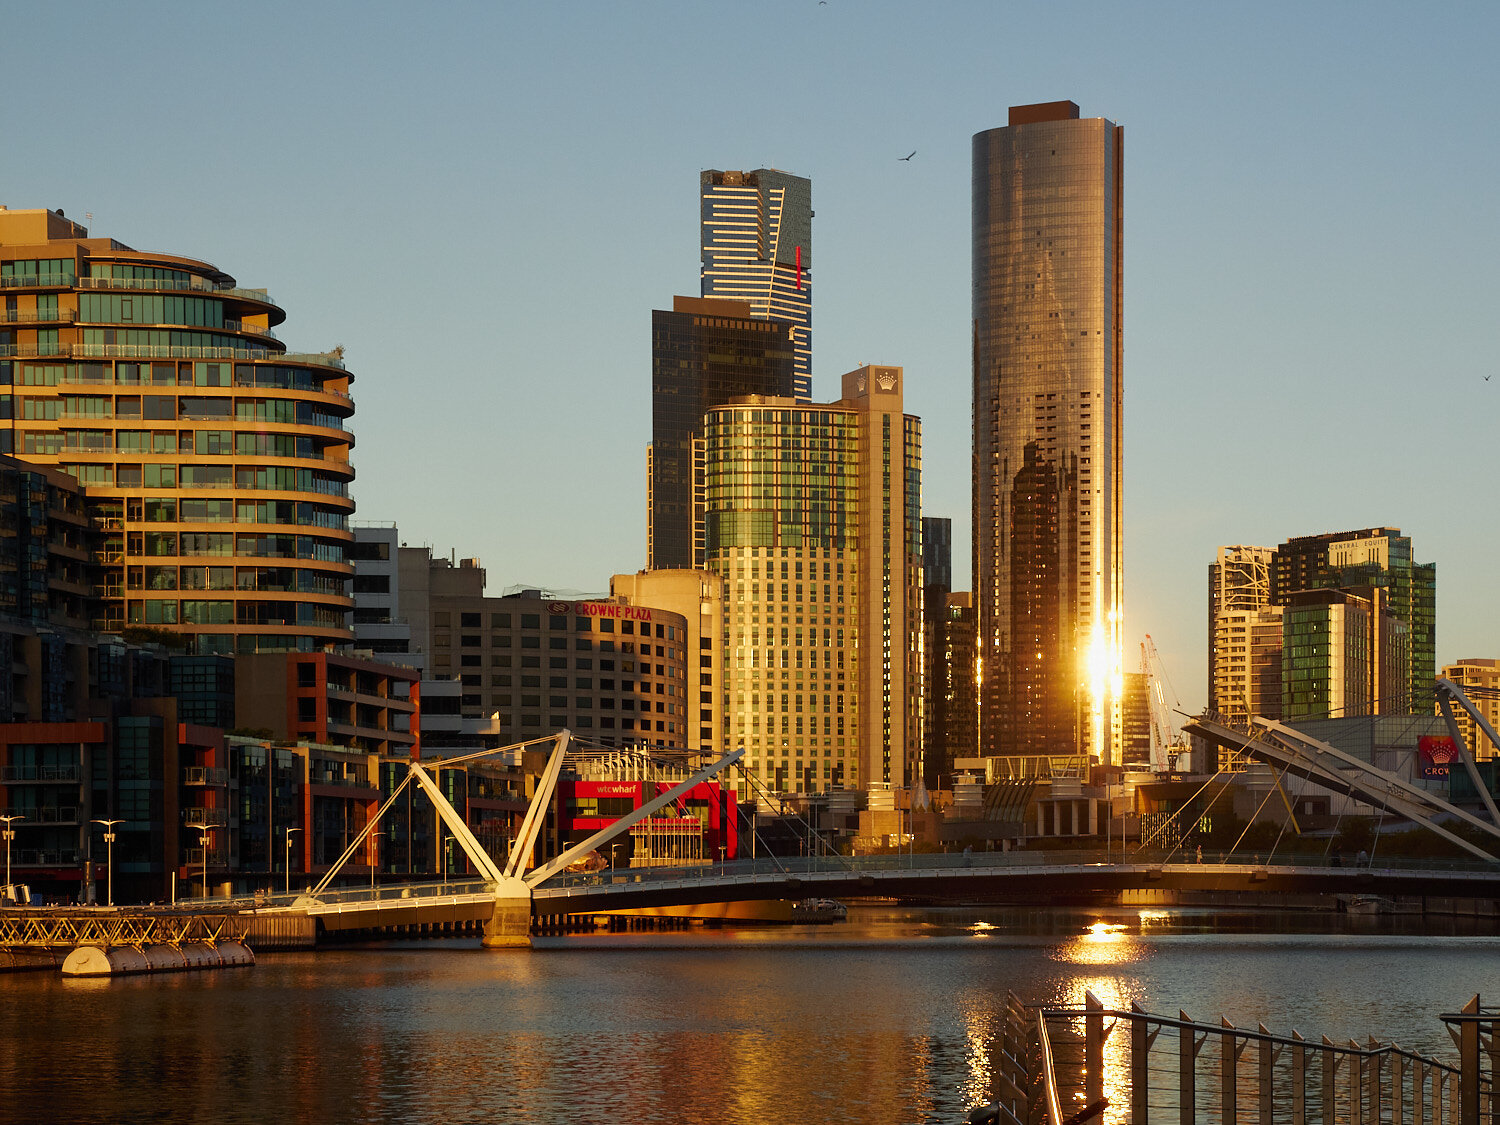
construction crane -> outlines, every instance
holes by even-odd
[[[1179,749],[1179,739],[1171,723],[1170,712],[1164,698],[1163,679],[1167,680],[1167,687],[1171,686],[1152,639],[1148,633],[1141,645],[1141,672],[1146,681],[1150,727],[1152,771],[1159,773],[1171,772]],[[1174,707],[1180,710],[1181,704],[1173,689]]]

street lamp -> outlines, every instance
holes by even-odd
[[[285,866],[286,894],[290,896],[290,860],[292,840],[291,839],[293,833],[301,832],[301,828],[289,827],[286,830],[286,857]]]
[[[108,905],[113,906],[112,887],[112,846],[116,836],[114,826],[125,822],[121,819],[95,819],[91,822],[104,826],[103,838],[107,846],[107,885]]]
[[[207,880],[208,854],[208,841],[213,831],[213,827],[205,826],[198,827],[200,834],[200,843],[202,851],[202,898],[208,899]]]
[[[13,821],[25,819],[24,815],[16,814],[0,815],[0,822],[4,822],[3,836],[6,844],[6,885],[7,889],[13,886],[11,875],[11,843],[14,838]]]

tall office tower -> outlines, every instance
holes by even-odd
[[[927,789],[935,791],[951,784],[955,758],[971,758],[977,755],[974,664],[974,619],[972,597],[968,592],[954,593],[951,588],[951,519],[923,517],[922,522],[923,575],[923,675],[924,693],[922,753],[922,776]]]
[[[749,301],[755,316],[789,324],[795,353],[794,398],[803,403],[811,401],[811,228],[813,215],[810,180],[772,169],[758,169],[751,172],[707,170],[700,174],[701,240],[701,296]]]
[[[1273,550],[1265,547],[1238,545],[1219,548],[1216,561],[1209,566],[1209,630],[1208,710],[1239,721],[1254,715],[1279,720],[1281,713],[1282,608],[1271,604],[1270,577]]]
[[[707,568],[724,578],[722,689],[724,749],[745,748],[745,766],[766,788],[802,792],[908,785],[919,760],[921,729],[921,666],[920,421],[902,412],[902,368],[866,366],[843,376],[843,398],[827,405],[800,404],[789,398],[749,397],[712,410],[705,417]]]
[[[986,754],[1084,752],[1106,763],[1119,763],[1122,602],[1121,454],[1122,360],[1122,129],[1104,119],[1082,119],[1074,102],[1011,107],[1008,125],[973,137],[973,207],[974,577],[981,650],[981,753]]]
[[[1417,714],[1430,714],[1435,703],[1433,685],[1436,672],[1436,564],[1414,563],[1410,538],[1401,535],[1399,529],[1382,527],[1293,538],[1276,547],[1271,573],[1271,603],[1286,606],[1294,593],[1322,589],[1350,590],[1359,595],[1366,586],[1385,589],[1384,609],[1407,626],[1408,661],[1406,683],[1400,694],[1403,708]],[[1374,713],[1390,714],[1398,699],[1393,689],[1389,699],[1373,699]]]
[[[675,297],[672,311],[655,310],[652,315],[652,441],[648,451],[648,569],[702,569],[704,561],[702,431],[704,413],[740,395],[790,396],[793,390],[794,356],[787,325],[753,317],[746,302]]]
[[[0,209],[0,450],[68,472],[85,486],[93,519],[103,531],[98,557],[105,570],[101,629],[148,626],[191,637],[199,653],[311,650],[348,642],[350,513],[352,380],[338,353],[290,354],[272,331],[286,316],[263,289],[239,289],[231,276],[199,260],[131,249],[109,238],[96,238],[57,211]]]
[[[1311,589],[1290,594],[1283,612],[1282,719],[1288,723],[1329,718],[1339,719],[1382,714],[1399,715],[1412,713],[1406,694],[1410,656],[1409,631],[1405,622],[1390,612],[1388,589],[1376,585],[1346,589]]]

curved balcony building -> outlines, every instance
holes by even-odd
[[[190,635],[199,653],[311,650],[348,642],[350,516],[352,381],[339,353],[290,354],[272,331],[286,315],[264,290],[239,288],[231,276],[199,260],[133,250],[110,238],[94,238],[58,211],[0,209],[0,451],[69,472],[85,486],[97,531],[101,571],[99,628],[114,631],[137,625]]]

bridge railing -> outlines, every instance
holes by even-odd
[[[1098,850],[1074,851],[1017,849],[1008,852],[942,853],[912,853],[854,857],[836,856],[758,858],[676,867],[619,868],[588,872],[562,872],[547,880],[545,887],[556,889],[610,885],[743,877],[762,880],[768,877],[839,873],[854,874],[886,872],[1056,867],[1103,867],[1113,864],[1144,865],[1187,869],[1206,864],[1237,871],[1292,869],[1339,871],[1348,875],[1356,870],[1493,873],[1493,866],[1477,860],[1391,857],[1372,860],[1358,868],[1352,858],[1346,863],[1310,856],[1204,853],[1203,859],[1163,850],[1133,851],[1105,859]]]
[[[1050,1030],[1062,1115],[1075,1125],[1095,1116],[1109,1125],[1194,1124],[1201,1119],[1221,1125],[1280,1125],[1475,1125],[1492,1120],[1490,1071],[1449,1063],[1370,1038],[1366,1044],[1307,1040],[1294,1030],[1290,1036],[1272,1034],[1263,1024],[1254,1029],[1238,1028],[1222,1017],[1217,1025],[1195,1021],[1182,1011],[1176,1019],[1149,1013],[1135,1004],[1127,1011],[1108,1009],[1090,992],[1082,1009],[1042,1009],[1043,1020]],[[1467,1090],[1472,1075],[1472,1099],[1465,1093],[1461,1114],[1461,1089]]]

